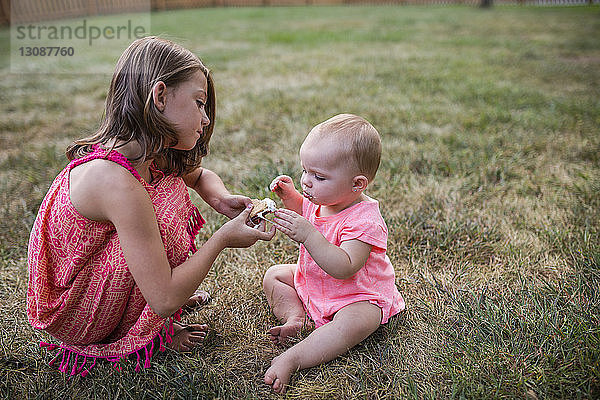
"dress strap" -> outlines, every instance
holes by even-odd
[[[129,171],[136,179],[142,183],[144,183],[143,179],[129,161],[124,155],[115,150],[108,150],[102,149],[97,145],[93,145],[93,152],[87,155],[72,161],[69,166],[69,169],[73,169],[75,167],[95,159],[105,159],[116,163],[120,165]]]

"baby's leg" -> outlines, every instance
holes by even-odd
[[[263,281],[263,288],[269,304],[274,314],[283,325],[272,327],[269,331],[271,340],[275,343],[285,343],[289,337],[296,336],[302,328],[306,318],[305,311],[294,287],[294,276],[296,265],[294,264],[274,265],[266,271]]]
[[[292,374],[298,370],[315,366],[329,361],[346,352],[366,338],[380,326],[382,315],[381,308],[366,301],[362,301],[348,305],[337,312],[332,321],[316,329],[306,338],[272,360],[270,368],[266,372],[264,378],[265,383],[272,386],[273,390],[279,393],[284,392]]]

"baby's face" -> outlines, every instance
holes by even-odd
[[[300,158],[303,171],[301,181],[303,195],[315,204],[330,206],[345,202],[356,194],[353,190],[353,179],[357,174],[353,165],[347,158],[338,143],[328,138],[313,139],[309,136],[300,148]]]

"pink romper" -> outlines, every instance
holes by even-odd
[[[147,304],[128,269],[114,225],[109,222],[97,222],[83,217],[70,202],[69,179],[71,168],[101,157],[119,164],[131,172],[148,192],[155,210],[160,232],[171,268],[175,268],[186,260],[195,248],[194,239],[204,220],[190,200],[186,185],[181,177],[167,176],[152,168],[153,173],[162,175],[153,186],[146,183],[123,155],[115,151],[108,152],[97,147],[93,153],[71,162],[55,179],[41,205],[31,233],[28,251],[29,285],[27,296],[27,318],[34,328],[44,330],[63,343],[59,345],[40,343],[51,350],[58,348],[58,352],[51,364],[58,361],[60,370],[65,373],[87,375],[97,358],[109,359],[118,367],[118,361],[130,355],[137,356],[136,370],[139,370],[141,359],[145,368],[149,367],[154,348],[155,340],[160,350],[164,351],[164,341],[171,342],[173,318],[179,319],[179,312],[169,318],[159,317]]]
[[[316,264],[304,246],[300,245],[300,252],[298,264],[294,279],[295,288],[308,314],[318,327],[332,320],[335,313],[345,306],[360,301],[367,301],[380,307],[382,311],[382,324],[387,323],[390,317],[405,309],[405,303],[395,284],[395,272],[386,254],[387,242],[387,227],[380,213],[377,201],[363,201],[331,216],[321,217],[317,216],[320,207],[304,198],[303,203],[303,214],[330,243],[338,246],[344,241],[356,239],[373,246],[371,253],[364,266],[350,278],[342,280],[331,277]]]

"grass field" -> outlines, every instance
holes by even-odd
[[[346,355],[327,364],[297,373],[285,398],[294,399],[591,399],[600,397],[600,7],[496,7],[490,11],[471,7],[385,7],[235,8],[174,11],[152,14],[152,33],[167,36],[194,50],[213,71],[218,97],[216,129],[204,165],[220,174],[232,192],[260,198],[269,195],[267,185],[280,172],[299,177],[297,149],[310,127],[340,112],[353,112],[369,119],[382,134],[384,152],[380,170],[368,193],[379,200],[390,231],[388,253],[396,269],[398,286],[409,308]],[[214,301],[185,320],[207,322],[212,328],[203,348],[186,355],[168,353],[155,358],[150,369],[134,374],[133,364],[124,364],[122,373],[105,364],[97,365],[89,377],[67,379],[47,364],[51,357],[38,348],[38,341],[51,338],[30,328],[25,315],[27,240],[35,215],[48,186],[65,163],[64,150],[68,143],[98,127],[110,75],[12,75],[4,58],[0,82],[0,398],[190,398],[255,399],[277,398],[261,381],[271,359],[283,350],[270,345],[265,331],[275,323],[261,289],[262,274],[271,264],[295,261],[297,247],[283,235],[245,250],[225,250],[201,287],[211,292]],[[194,196],[208,222],[197,240],[201,243],[225,221]],[[98,53],[96,62],[114,64],[119,54]],[[8,53],[8,28],[1,29],[1,54]]]

